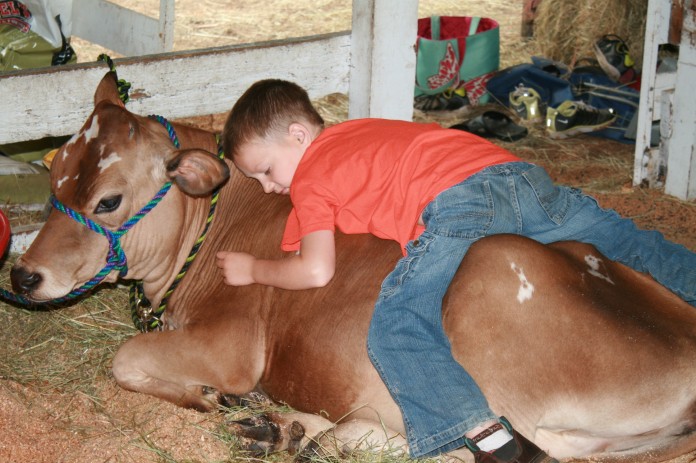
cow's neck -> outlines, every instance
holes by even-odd
[[[211,211],[211,197],[193,198],[182,193],[178,188],[174,187],[167,198],[170,205],[164,208],[175,216],[173,228],[164,234],[172,239],[166,243],[157,243],[157,247],[160,251],[157,259],[160,263],[156,271],[148,271],[142,282],[144,294],[154,307],[159,307],[163,299],[181,274],[188,259],[192,258],[191,254],[195,244],[204,230]],[[212,153],[218,153],[218,140],[213,133],[183,125],[174,122],[171,126],[178,139],[181,148],[199,148],[207,150]]]
[[[153,308],[158,308],[174,284],[178,284],[177,280],[184,277],[185,264],[192,256],[192,250],[203,232],[211,210],[211,197],[193,198],[185,195],[177,189],[171,191],[172,198],[167,198],[176,206],[167,208],[170,214],[175,214],[177,219],[170,233],[165,233],[171,237],[171,241],[164,243],[155,243],[158,250],[157,262],[142,279],[142,287],[145,295],[150,302]]]

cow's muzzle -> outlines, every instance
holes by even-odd
[[[13,266],[10,272],[11,283],[13,290],[17,293],[25,295],[31,294],[42,282],[43,278],[41,274],[37,272],[31,272],[22,267]]]

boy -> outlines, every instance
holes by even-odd
[[[514,232],[544,242],[576,240],[592,243],[609,258],[623,262],[640,271],[646,271],[689,302],[696,305],[696,254],[666,240],[657,232],[641,231],[629,220],[599,208],[594,200],[573,189],[554,186],[544,169],[522,161],[504,149],[470,134],[429,124],[373,119],[351,120],[326,129],[303,88],[282,80],[263,80],[252,85],[232,108],[223,132],[224,149],[243,174],[259,181],[267,193],[290,194],[293,205],[280,246],[297,254],[280,260],[262,260],[245,253],[219,252],[216,260],[228,285],[265,284],[287,289],[303,289],[324,286],[331,280],[335,269],[334,227],[348,233],[369,233],[401,243],[404,256],[382,284],[368,335],[368,354],[403,413],[411,457],[431,456],[466,446],[474,453],[476,462],[557,462],[511,428],[507,421],[494,415],[476,383],[453,358],[441,322],[442,299],[469,246],[485,235]]]

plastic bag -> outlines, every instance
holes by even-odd
[[[60,12],[56,11],[56,3],[48,0],[8,0],[0,2],[0,72],[66,64],[76,62],[76,55],[65,36]]]

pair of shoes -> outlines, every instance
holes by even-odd
[[[506,141],[515,141],[527,135],[528,131],[526,128],[514,123],[506,114],[497,111],[489,110],[470,120],[450,126],[449,128],[465,131],[484,138],[495,138]]]
[[[441,93],[433,95],[422,95],[414,98],[414,108],[424,111],[449,110],[456,110],[469,104],[469,100],[466,95],[466,91],[463,87],[455,90],[447,90]]]
[[[609,77],[616,82],[627,83],[635,80],[637,74],[634,68],[634,61],[630,55],[628,47],[623,39],[615,35],[603,35],[594,45],[594,51],[600,66]]]
[[[509,94],[510,107],[514,110],[519,118],[534,123],[542,121],[546,106],[541,99],[537,91],[532,88],[525,87],[521,83],[514,91]]]
[[[523,436],[515,431],[505,417],[500,417],[500,422],[514,438],[498,449],[492,452],[487,452],[480,450],[475,441],[471,439],[466,438],[466,445],[474,455],[475,463],[560,463],[549,455]]]
[[[551,138],[558,139],[566,138],[573,135],[597,131],[605,128],[611,125],[617,119],[617,114],[611,109],[598,109],[583,102],[566,100],[555,109],[550,107],[547,109],[546,122],[546,128],[548,133]]]

